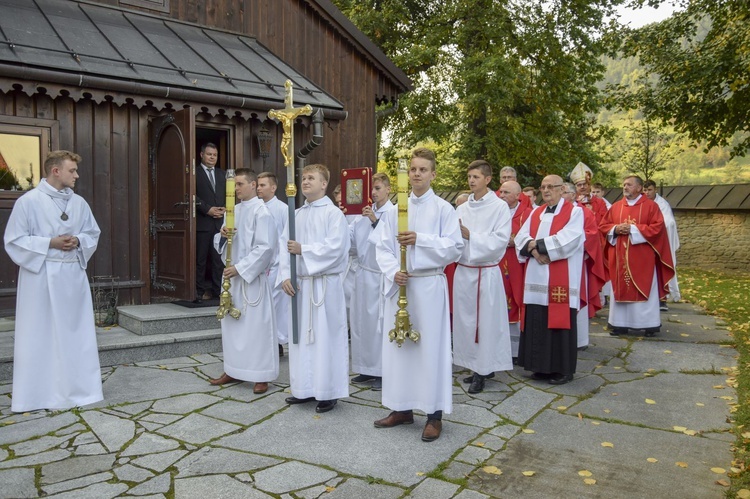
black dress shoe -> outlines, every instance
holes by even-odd
[[[363,374],[359,374],[358,376],[354,377],[351,381],[354,383],[366,383],[374,380],[378,377],[375,376]]]
[[[197,304],[202,304],[203,302],[204,301],[200,298],[197,298],[193,300],[192,303]]]
[[[548,379],[549,384],[554,385],[560,385],[565,384],[570,382],[574,380],[574,375],[572,374],[565,375],[561,374],[556,374]]]
[[[292,405],[307,403],[315,400],[315,398],[313,397],[303,398],[299,398],[292,396],[286,398],[285,401],[287,404]]]
[[[463,377],[463,382],[466,383],[472,383],[474,379],[474,374],[471,375],[464,378]],[[493,372],[483,377],[486,379],[494,378],[495,377],[495,373]]]
[[[321,401],[317,404],[315,411],[318,413],[325,413],[331,411],[335,406],[337,404],[337,400],[327,400]]]
[[[474,394],[482,392],[485,386],[485,377],[479,374],[475,374],[472,382],[468,390],[468,394]]]
[[[536,372],[529,376],[530,379],[537,380],[549,380],[552,375],[548,373],[542,373]]]
[[[654,328],[649,328],[645,329],[644,333],[646,337],[653,337],[658,333],[660,332],[660,327],[656,327]]]

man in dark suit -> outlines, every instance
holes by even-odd
[[[196,171],[196,302],[200,303],[204,299],[209,299],[211,295],[218,298],[221,288],[222,274],[224,267],[220,256],[213,247],[214,235],[220,231],[225,210],[226,194],[225,172],[217,167],[218,155],[218,148],[212,143],[206,143],[201,148],[201,165]],[[210,270],[211,280],[206,280],[207,266]]]

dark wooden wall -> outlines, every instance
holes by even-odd
[[[310,160],[326,164],[333,172],[331,184],[339,183],[339,169],[361,166],[375,167],[377,160],[377,144],[375,110],[376,102],[394,100],[401,91],[393,81],[382,73],[355,48],[350,40],[339,32],[304,0],[170,0],[170,18],[242,33],[252,36],[283,60],[343,103],[349,114],[348,118],[334,129],[326,129],[323,147]],[[119,0],[97,0],[101,3],[118,6]],[[140,9],[155,15],[166,15],[144,9]],[[299,147],[303,142],[299,140],[295,142]]]

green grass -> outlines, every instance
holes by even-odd
[[[716,271],[679,267],[678,274],[683,298],[704,308],[709,314],[719,317],[725,322],[730,333],[734,339],[734,344],[739,355],[736,370],[727,374],[729,379],[736,379],[737,405],[731,408],[731,416],[736,437],[734,448],[734,459],[730,476],[733,482],[726,496],[734,498],[740,489],[750,489],[750,404],[750,274],[733,271],[732,274]]]

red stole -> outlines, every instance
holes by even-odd
[[[567,259],[554,261],[549,264],[548,301],[548,329],[570,329],[569,282],[569,273]],[[555,235],[565,227],[569,221],[573,208],[573,204],[565,201],[558,214],[554,215],[550,229],[549,236]],[[530,225],[530,236],[535,239],[541,222],[541,217],[547,207],[543,205],[539,207],[532,213]]]
[[[515,247],[507,247],[505,254],[499,263],[505,291],[508,308],[508,317],[510,323],[516,323],[521,320],[520,313],[523,302],[524,272],[524,264],[520,263],[517,256]],[[517,207],[512,219],[511,236],[512,241],[531,212],[531,208],[520,204]]]

